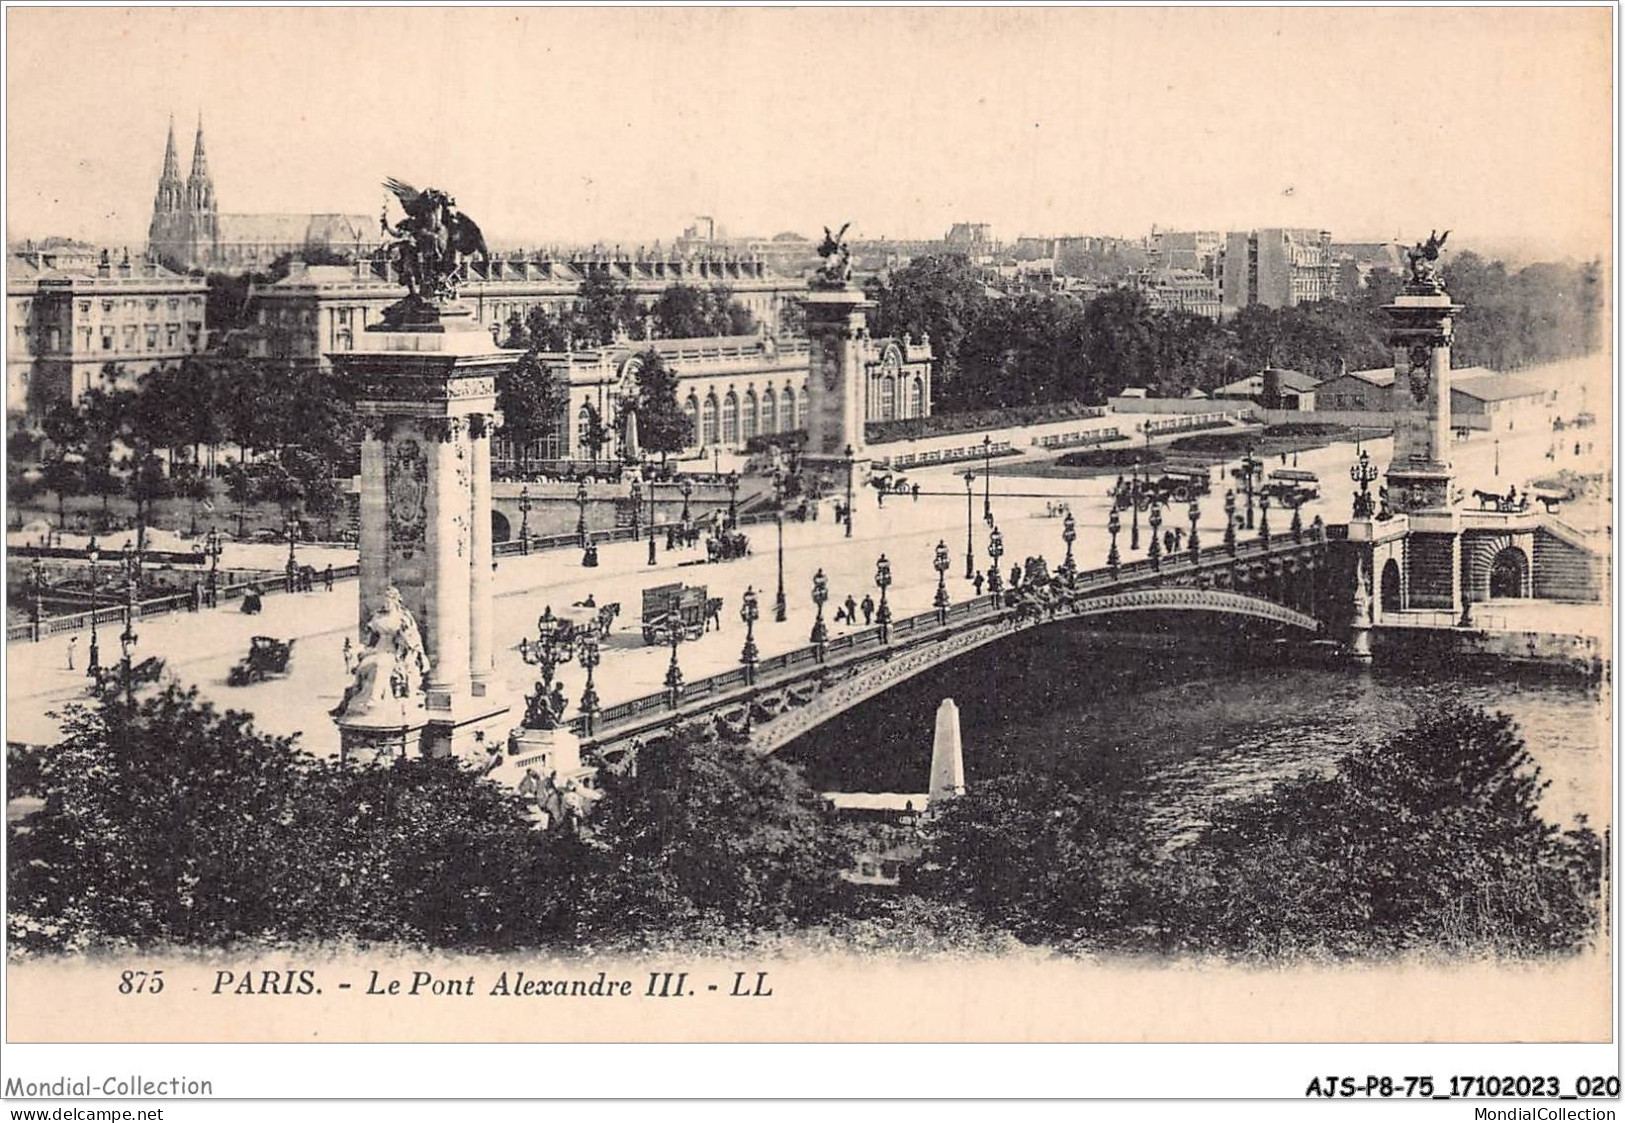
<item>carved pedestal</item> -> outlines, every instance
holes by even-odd
[[[415,621],[428,662],[422,689],[404,698],[405,712],[391,716],[383,704],[338,717],[344,753],[369,752],[381,746],[432,753],[477,755],[479,742],[504,739],[511,701],[492,679],[490,439],[497,372],[515,361],[518,352],[494,346],[488,333],[476,326],[466,308],[417,303],[364,333],[359,351],[333,354],[334,365],[355,384],[365,434],[361,452],[360,537],[360,618],[363,645],[368,644],[368,626],[393,586]]]
[[[855,488],[867,481],[869,461],[865,444],[865,382],[861,346],[867,335],[867,312],[876,306],[861,291],[846,285],[815,287],[804,300],[809,344],[807,441],[801,462],[806,472],[822,475],[839,489],[844,489],[849,449],[853,464]]]
[[[1445,292],[1413,284],[1385,308],[1391,320],[1389,336],[1394,358],[1395,378],[1390,394],[1396,425],[1394,453],[1388,473],[1388,490],[1393,510],[1402,513],[1451,507],[1453,472],[1449,460],[1451,433],[1450,347],[1453,337],[1452,316],[1460,310]]]

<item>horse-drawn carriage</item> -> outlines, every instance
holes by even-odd
[[[1297,507],[1320,496],[1320,481],[1314,472],[1300,469],[1284,468],[1272,471],[1259,492],[1288,507]]]
[[[747,556],[750,551],[748,535],[736,530],[724,530],[707,538],[706,544],[708,561],[715,562],[732,560]]]
[[[254,636],[249,651],[228,673],[227,682],[229,686],[238,687],[265,680],[268,676],[284,674],[288,672],[294,640],[283,641],[267,636]]]
[[[568,625],[572,637],[588,630],[596,631],[600,639],[607,638],[614,621],[618,617],[621,607],[619,601],[599,606],[589,598],[588,601],[575,603],[559,611],[556,617],[563,625]]]
[[[1127,509],[1131,504],[1143,510],[1154,504],[1185,503],[1196,497],[1208,494],[1211,489],[1211,477],[1207,467],[1172,465],[1164,468],[1160,478],[1120,479],[1110,493],[1120,508]]]
[[[686,586],[681,583],[673,583],[643,590],[641,626],[645,644],[664,643],[668,637],[668,628],[674,624],[681,629],[683,640],[697,640],[703,635],[708,617],[713,614],[713,602],[706,586]],[[720,615],[720,598],[716,598],[715,614]]]

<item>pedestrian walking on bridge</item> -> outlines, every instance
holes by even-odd
[[[976,571],[973,582],[975,593],[978,597],[982,595],[985,578],[981,571]]]
[[[875,608],[875,603],[871,595],[866,594],[861,604],[866,627],[872,623]]]

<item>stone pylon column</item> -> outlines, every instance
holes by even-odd
[[[472,417],[470,434],[471,450],[472,524],[471,528],[472,556],[470,591],[470,628],[469,671],[471,691],[475,697],[485,697],[489,691],[493,672],[492,605],[493,549],[491,514],[491,417],[483,414]]]
[[[867,478],[868,458],[865,441],[866,391],[862,347],[868,336],[867,313],[876,306],[849,282],[837,285],[817,283],[804,300],[809,349],[808,402],[806,425],[808,437],[801,463],[806,471],[823,475],[843,485],[849,449],[858,484]]]
[[[519,352],[496,347],[463,306],[427,306],[366,330],[359,350],[331,356],[341,375],[353,381],[366,436],[362,446],[360,658],[369,668],[356,682],[370,690],[347,701],[337,717],[345,755],[422,751],[433,754],[476,753],[479,742],[507,736],[504,718],[512,702],[492,679],[490,430],[497,373],[514,362]],[[401,676],[393,653],[411,646],[399,636],[419,636],[427,674]],[[402,612],[380,618],[391,589],[398,590]],[[395,644],[379,643],[380,631]]]
[[[1453,316],[1461,310],[1437,284],[1411,283],[1385,309],[1391,320],[1389,336],[1394,358],[1395,377],[1389,400],[1395,417],[1395,447],[1388,474],[1390,501],[1397,513],[1443,509],[1452,505],[1450,348],[1453,337]]]
[[[950,698],[944,698],[937,711],[928,797],[928,807],[943,800],[965,793],[965,781],[959,713],[956,703]]]

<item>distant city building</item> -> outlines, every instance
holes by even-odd
[[[1219,263],[1225,243],[1224,235],[1218,231],[1152,231],[1148,253],[1152,269],[1186,270],[1196,272],[1213,279],[1219,277]]]
[[[567,386],[568,404],[552,434],[537,441],[528,457],[543,459],[593,459],[585,440],[594,414],[606,425],[609,441],[597,457],[615,457],[619,438],[615,424],[622,400],[635,396],[644,354],[653,349],[678,376],[678,400],[691,420],[694,443],[688,451],[741,448],[752,439],[805,429],[807,423],[809,358],[806,338],[779,340],[763,335],[617,342],[608,346],[541,355],[542,363]],[[865,421],[880,421],[927,417],[931,413],[933,355],[928,341],[865,339],[860,345],[866,378]],[[501,460],[512,458],[513,450],[499,446],[494,453]]]
[[[1336,291],[1336,266],[1332,255],[1330,232],[1308,229],[1266,228],[1248,232],[1231,232],[1226,236],[1222,269],[1222,302],[1226,315],[1257,303],[1276,309],[1332,297]]]
[[[1136,276],[1135,285],[1146,297],[1153,310],[1182,311],[1218,320],[1221,314],[1220,286],[1218,280],[1198,270],[1183,268],[1165,268],[1154,270],[1145,270]]]
[[[202,352],[208,344],[204,321],[206,285],[203,279],[180,274],[124,252],[115,264],[111,252],[70,243],[42,248],[25,247],[7,253],[7,292],[11,329],[7,347],[7,412],[37,416],[57,400],[77,400],[89,389],[100,384],[106,365],[115,364],[130,381],[157,367]]]
[[[514,254],[463,263],[459,298],[474,311],[475,320],[501,337],[513,316],[523,318],[537,306],[555,312],[574,304],[582,282],[595,273],[606,273],[623,281],[646,311],[670,285],[680,284],[700,286],[724,285],[770,334],[778,332],[786,303],[806,290],[802,282],[769,275],[762,259],[725,256],[685,258],[606,253],[574,254],[559,260],[546,253]],[[360,332],[379,320],[383,309],[406,295],[384,261],[370,259],[346,265],[307,266],[296,261],[285,278],[252,288],[249,305],[250,325],[233,344],[241,351],[257,356],[326,362],[329,354],[356,349]]]
[[[950,249],[965,250],[990,250],[994,243],[991,224],[976,222],[958,222],[953,224],[945,236],[944,241]]]
[[[327,214],[220,214],[206,156],[201,117],[196,133],[190,174],[183,184],[179,174],[172,120],[148,233],[147,255],[175,270],[242,272],[264,269],[282,255],[320,252],[359,257],[377,248],[382,242],[378,220],[365,215]]]
[[[1054,238],[1053,254],[1057,276],[1084,278],[1095,282],[1124,280],[1151,266],[1144,240],[1086,235],[1072,235]]]
[[[1366,284],[1371,273],[1377,269],[1384,269],[1398,277],[1402,276],[1405,265],[1404,246],[1397,242],[1348,242],[1331,244],[1331,252],[1336,265],[1336,296],[1348,298]]]

